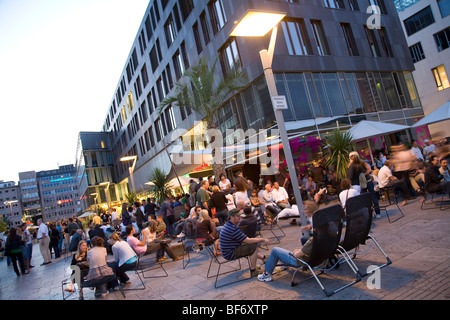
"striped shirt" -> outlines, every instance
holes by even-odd
[[[220,236],[219,238],[221,253],[223,257],[227,260],[233,260],[237,259],[234,253],[235,249],[242,244],[242,243],[247,237],[239,228],[232,223],[233,222],[228,221],[223,227],[220,232]]]

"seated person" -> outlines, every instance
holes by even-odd
[[[272,276],[273,272],[279,261],[281,261],[283,265],[295,267],[300,267],[297,263],[297,259],[300,259],[306,261],[311,254],[312,250],[312,242],[313,237],[311,236],[308,238],[304,237],[301,239],[302,245],[302,249],[297,249],[292,252],[283,248],[275,247],[272,250],[269,257],[265,263],[265,271],[258,276],[258,281],[264,281],[268,282],[273,280]],[[310,225],[302,227],[302,229],[307,231],[311,231],[313,227],[312,224],[312,216],[317,210],[319,206],[316,202],[308,200],[307,199],[304,203],[305,214],[310,222]]]
[[[82,239],[83,231],[80,229],[75,230],[71,231],[73,232],[72,236],[70,240],[69,251],[73,252],[77,251],[78,245],[78,244]]]
[[[258,258],[265,261],[265,256],[258,253],[257,247],[259,242],[260,243],[270,244],[270,240],[263,238],[249,238],[237,227],[241,220],[241,214],[238,209],[234,209],[229,212],[229,219],[221,230],[219,241],[222,257],[229,261],[238,259],[244,257],[250,256],[250,272],[252,277],[257,275],[256,263]]]
[[[164,218],[163,214],[157,214],[156,218],[157,226],[156,231],[158,239],[159,238],[164,238],[164,237],[167,232],[167,227],[165,221],[164,223]]]
[[[360,195],[360,192],[352,187],[351,180],[346,178],[341,181],[341,190],[342,190],[339,195],[339,198],[342,206],[345,210],[345,207],[347,199],[355,196]]]
[[[130,270],[136,267],[137,260],[137,256],[135,252],[128,243],[124,241],[120,238],[118,234],[114,233],[109,236],[109,241],[112,248],[112,252],[114,257],[115,265],[114,263],[114,268],[119,279],[121,283],[126,283],[129,281],[129,277],[126,275],[126,271]]]
[[[89,263],[89,271],[87,276],[86,281],[97,281],[103,278],[109,277],[114,274],[112,268],[107,265],[106,259],[107,255],[107,251],[104,245],[104,240],[99,237],[94,237],[91,241],[92,249],[87,252],[87,260]],[[107,288],[107,284],[103,284],[95,288],[95,296],[98,297],[101,295],[103,297],[108,294]],[[108,285],[111,287],[113,287],[117,284],[111,281]]]
[[[443,176],[440,174],[438,165],[439,161],[438,157],[434,155],[429,157],[430,162],[425,172],[425,190],[428,192],[438,192],[442,191],[450,196],[450,182],[446,181],[443,181]]]
[[[85,270],[89,269],[89,264],[87,260],[87,256],[88,248],[87,242],[83,240],[82,240],[80,241],[79,241],[77,250],[72,259],[71,264],[80,268],[80,270]],[[84,300],[83,290],[81,286],[79,286],[79,300]],[[65,290],[68,291],[72,291],[73,289],[73,285],[69,285]],[[73,270],[72,275],[76,272]],[[82,279],[79,280],[82,281]]]
[[[278,182],[274,182],[272,193],[273,196],[277,205],[281,210],[285,208],[290,208],[289,199],[288,193],[287,192],[285,188],[280,186]]]
[[[281,210],[277,205],[275,198],[272,193],[272,188],[271,184],[267,184],[266,183],[264,192],[262,193],[260,198],[262,200],[266,210],[266,214],[268,215],[267,221],[272,222],[275,216],[276,217],[281,211]]]
[[[393,187],[401,192],[403,197],[403,202],[399,205],[403,206],[406,205],[409,198],[409,190],[407,185],[405,181],[399,179],[393,176],[392,172],[390,168],[391,164],[390,160],[386,160],[384,166],[379,170],[378,175],[379,188],[381,189],[387,187]]]
[[[163,252],[166,252],[173,261],[176,261],[182,259],[182,257],[175,256],[169,246],[169,242],[160,240],[155,238],[155,240],[149,242],[150,245],[147,245],[147,240],[145,234],[143,237],[142,242],[134,236],[135,230],[132,225],[128,225],[126,229],[127,231],[127,242],[136,253],[141,257],[145,255],[157,252],[157,258],[160,263],[166,259]],[[155,222],[152,220],[149,222],[151,223],[150,227],[155,230],[153,233],[156,233],[156,229],[154,224],[151,221]]]
[[[245,235],[250,238],[254,238],[257,236],[258,224],[258,220],[251,207],[244,207],[243,212],[244,216],[241,216],[241,220],[238,226]]]
[[[212,221],[210,218],[207,210],[203,209],[200,213],[199,220],[199,224],[197,227],[197,239],[205,239],[203,243],[207,246],[214,244],[214,254],[217,256],[219,253],[218,249],[219,243],[219,235],[216,230],[215,232],[212,226]]]

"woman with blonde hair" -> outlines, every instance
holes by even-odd
[[[76,253],[74,253],[72,260],[71,265],[77,266],[80,270],[80,271],[89,269],[89,265],[87,261],[88,244],[85,240],[81,240],[78,244]],[[79,291],[79,298],[80,300],[84,300],[83,290],[80,286]],[[73,291],[73,285],[69,285],[65,290],[71,292],[69,291]],[[81,272],[80,276],[82,277],[83,273]],[[75,273],[75,269],[72,273],[73,274]]]

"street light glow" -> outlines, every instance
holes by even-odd
[[[137,156],[127,156],[129,157],[124,157],[119,160],[122,162],[124,162],[133,160],[137,159]]]
[[[250,37],[260,37],[264,36],[276,26],[287,14],[281,13],[268,12],[258,11],[248,11],[244,17],[238,22],[236,26],[230,34],[231,36]]]

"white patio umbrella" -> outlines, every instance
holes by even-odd
[[[194,180],[197,184],[198,182],[198,180],[193,178],[190,178],[182,176],[180,177],[179,178],[179,182],[177,178],[173,178],[169,183],[171,189],[175,189],[180,187],[180,183],[181,183],[183,187],[189,185],[191,180]]]
[[[93,212],[87,212],[78,217],[79,218],[84,218],[97,214]]]
[[[366,140],[369,150],[373,164],[375,163],[373,158],[372,151],[370,145],[369,138],[401,131],[409,129],[410,127],[403,125],[395,124],[373,121],[369,121],[363,120],[356,125],[347,131],[353,136],[353,141],[357,141]]]
[[[450,119],[450,101],[447,102],[417,122],[413,125],[410,127],[417,127],[431,124],[443,121]]]

